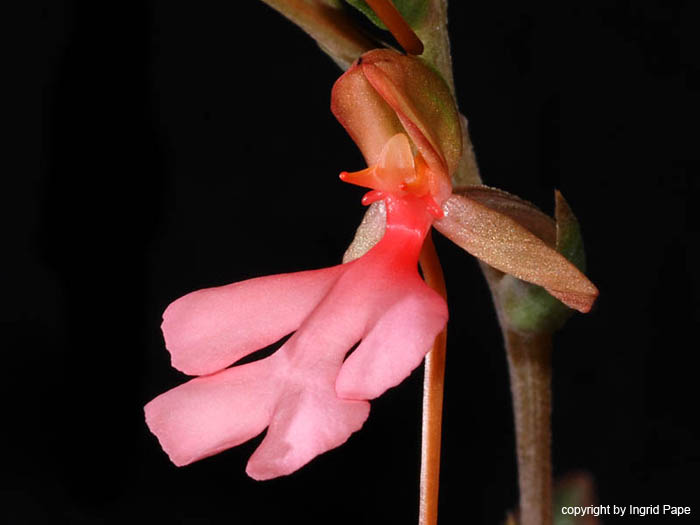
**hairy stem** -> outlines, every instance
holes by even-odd
[[[419,525],[437,525],[439,483],[442,417],[444,382],[446,355],[446,327],[436,338],[432,349],[425,358],[422,440]],[[446,299],[446,288],[442,269],[430,233],[428,233],[420,257],[420,263],[424,278],[428,285]]]
[[[552,525],[552,478],[551,455],[551,362],[552,334],[527,335],[506,329],[505,335],[514,409],[520,497],[520,525]]]

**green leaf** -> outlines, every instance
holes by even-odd
[[[393,0],[394,5],[412,29],[416,29],[425,17],[428,11],[429,4],[429,0]],[[383,30],[387,30],[386,27],[364,0],[345,0],[351,5],[361,12],[374,24]]]

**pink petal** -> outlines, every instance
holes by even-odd
[[[325,295],[343,270],[339,266],[318,270],[276,275],[253,279],[225,286],[195,291],[173,302],[164,312],[162,328],[167,348],[171,352],[172,365],[183,372],[192,375],[210,374],[222,369],[243,357],[276,341],[297,329],[304,319]]]
[[[436,337],[446,324],[448,316],[446,304],[440,296],[429,288],[416,276],[415,281],[403,283],[405,287],[404,296],[383,314],[365,337],[359,347],[351,354],[342,367],[336,383],[336,390],[339,397],[350,399],[372,399],[378,397],[388,389],[399,384],[420,364],[425,355],[431,348]]]
[[[268,479],[293,472],[318,455],[340,445],[362,426],[369,413],[369,403],[343,400],[336,395],[334,384],[344,357],[353,345],[362,338],[372,314],[372,300],[376,295],[376,286],[380,286],[381,276],[377,275],[376,268],[367,267],[367,259],[343,266],[344,272],[320,304],[275,355],[286,367],[282,376],[285,383],[265,438],[250,460],[247,469],[248,474],[255,479]]]
[[[282,383],[276,375],[275,360],[269,358],[263,360],[232,368],[213,375],[196,378],[159,396],[146,405],[145,411],[147,426],[158,438],[161,446],[175,465],[182,466],[215,454],[244,442],[261,433],[269,423]]]
[[[323,300],[288,341],[273,355],[265,359],[195,379],[156,398],[146,408],[147,423],[175,464],[184,465],[237,445],[260,433],[270,424],[267,436],[250,461],[249,474],[256,479],[266,479],[290,473],[320,454],[346,441],[352,432],[359,429],[368,415],[368,403],[338,400],[334,390],[334,381],[346,353],[361,337],[367,322],[367,313],[361,306],[366,297],[353,292],[358,272],[351,263]]]
[[[417,273],[417,256],[431,218],[419,200],[387,199],[387,228],[383,240],[359,260],[326,270],[269,277],[191,294],[173,304],[165,314],[165,334],[175,332],[179,350],[173,355],[185,355],[188,367],[223,363],[244,355],[246,346],[235,339],[242,337],[253,350],[296,328],[295,333],[273,356],[195,379],[156,398],[146,406],[146,422],[174,463],[181,466],[240,444],[268,428],[267,435],[249,461],[247,472],[256,479],[267,479],[291,473],[324,452],[342,444],[364,424],[369,412],[369,402],[339,398],[335,386],[345,356],[353,345],[364,338],[354,361],[349,361],[349,376],[359,375],[351,369],[357,361],[389,369],[370,374],[367,383],[359,383],[357,390],[373,396],[396,384],[416,367],[447,319],[445,302],[423,284]],[[269,320],[259,321],[281,307],[285,326],[283,331]]]
[[[303,466],[318,455],[343,444],[352,433],[360,429],[369,415],[369,403],[365,401],[349,401],[339,399],[330,385],[320,388],[306,388],[293,393],[286,392],[276,409],[266,437],[250,459],[246,471],[253,479],[264,480],[291,473]]]

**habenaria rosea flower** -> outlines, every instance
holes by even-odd
[[[177,300],[166,309],[162,328],[173,366],[187,374],[200,376],[155,398],[145,406],[146,422],[174,463],[182,466],[242,443],[267,430],[265,438],[250,459],[246,472],[255,479],[267,479],[293,472],[318,455],[343,443],[368,419],[369,401],[404,380],[421,362],[448,318],[446,302],[423,282],[417,271],[417,261],[425,237],[433,222],[459,245],[499,269],[544,286],[562,301],[586,311],[598,291],[572,264],[510,215],[482,200],[452,195],[449,174],[456,168],[461,152],[460,122],[451,94],[442,80],[418,59],[383,50],[368,52],[335,83],[332,96],[332,110],[361,149],[370,168],[360,172],[340,175],[343,180],[371,188],[362,202],[384,201],[385,217],[382,239],[356,260],[326,269],[264,277],[194,292]],[[280,349],[267,358],[228,368],[231,364],[293,332]],[[346,359],[347,352],[359,341],[357,349]]]
[[[163,332],[175,367],[188,374],[203,375],[154,399],[146,408],[147,423],[175,464],[183,465],[244,442],[269,427],[265,439],[251,458],[246,471],[255,479],[266,479],[293,472],[317,455],[339,445],[362,426],[369,413],[369,400],[398,384],[419,364],[448,319],[444,300],[421,280],[417,271],[417,261],[423,240],[432,220],[422,199],[410,196],[398,197],[386,194],[387,226],[383,239],[367,254],[356,261],[326,269],[253,279],[223,287],[194,292],[174,302],[164,313]],[[272,357],[222,370],[247,354],[272,343],[295,330],[293,335]],[[404,135],[399,135],[387,144],[384,169],[394,172],[402,154],[411,153]],[[356,342],[363,341],[345,362],[345,355]]]

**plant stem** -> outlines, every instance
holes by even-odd
[[[552,525],[552,478],[551,455],[551,362],[552,334],[522,334],[506,328],[504,332],[509,366],[515,423],[520,497],[520,525]]]
[[[419,525],[437,525],[439,485],[441,436],[444,382],[446,355],[446,327],[436,338],[432,349],[425,357],[422,435]],[[420,263],[426,283],[446,300],[446,288],[442,269],[430,233],[427,234],[420,257]]]

